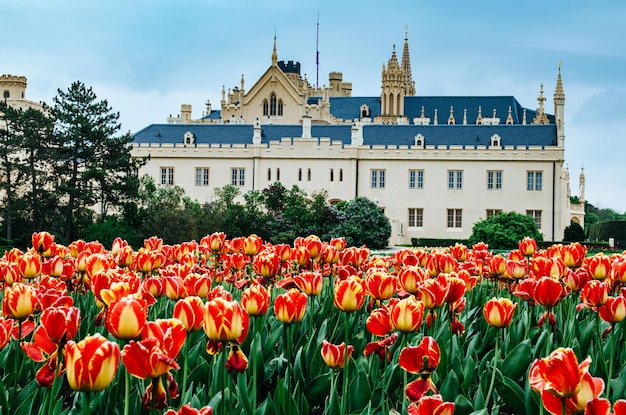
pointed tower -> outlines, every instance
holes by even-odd
[[[554,95],[554,111],[557,128],[558,142],[558,146],[563,147],[565,139],[564,124],[564,111],[565,95],[562,83],[561,72],[561,62],[559,62],[558,73],[556,87]]]
[[[538,107],[534,118],[531,124],[549,124],[549,121],[545,113],[544,108],[544,102],[547,100],[544,96],[543,83],[540,86],[540,96],[537,98],[539,106]]]
[[[412,74],[411,70],[410,61],[408,41],[408,25],[406,25],[405,40],[402,56],[401,63],[402,68],[404,72],[404,80],[405,96],[414,96],[416,92],[415,87],[415,83],[412,78]]]
[[[386,68],[383,64],[382,79],[381,114],[383,117],[387,116],[400,117],[404,115],[405,75],[398,62],[394,44],[391,58],[390,58]]]

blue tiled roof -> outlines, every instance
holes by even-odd
[[[210,144],[214,143],[226,145],[239,144],[252,144],[253,125],[238,124],[152,124],[135,134],[133,142],[139,144],[183,144],[184,134],[190,131],[196,138],[196,144]]]
[[[526,146],[547,146],[556,145],[557,133],[553,115],[548,115],[550,125],[530,125],[537,111],[526,109],[526,125],[522,125],[524,109],[513,96],[477,97],[413,97],[405,97],[405,114],[409,119],[410,125],[390,125],[370,124],[363,127],[364,145],[383,145],[387,146],[412,145],[417,134],[424,136],[426,145],[444,146],[449,145],[489,145],[491,136],[496,134],[500,135],[502,145]],[[196,138],[196,144],[218,144],[222,145],[245,144],[252,144],[253,128],[252,124],[153,124],[134,134],[134,142],[140,144],[164,144],[169,143],[182,144],[184,133],[191,132]],[[352,120],[360,118],[360,108],[364,104],[370,108],[370,119],[380,115],[381,107],[380,97],[335,97],[330,99],[332,116],[345,120]],[[351,124],[333,125],[317,125],[313,124],[311,134],[315,138],[327,138],[347,144],[351,142]],[[271,141],[302,136],[302,125],[262,125],[261,142],[267,144]],[[480,106],[483,118],[492,118],[494,108],[500,121],[499,125],[475,125]],[[431,119],[429,125],[415,125],[412,120],[420,116],[422,106],[426,117]],[[447,125],[451,106],[454,110],[455,125]],[[514,125],[505,125],[509,107],[514,121]],[[206,118],[219,119],[220,111],[213,111]],[[462,124],[464,110],[467,110],[467,125]],[[435,108],[438,110],[437,125],[433,125]],[[309,101],[320,98],[310,97]]]
[[[556,146],[556,125],[551,124],[547,125],[419,125],[400,125],[392,127],[381,125],[366,125],[363,129],[364,145],[384,145],[388,146],[407,145],[413,145],[415,136],[421,134],[424,138],[424,142],[426,146],[461,145],[469,146],[480,145],[489,145],[493,135],[498,134],[501,138],[501,146]]]

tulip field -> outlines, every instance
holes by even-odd
[[[342,237],[322,242],[316,235],[296,239],[292,245],[266,243],[255,235],[229,239],[221,232],[178,245],[166,245],[157,237],[148,238],[141,247],[131,247],[120,237],[107,247],[96,241],[75,241],[66,246],[55,243],[53,234],[33,233],[31,248],[7,250],[0,260],[2,315],[0,322],[0,415],[45,414],[213,414],[218,415],[477,414],[553,414],[626,415],[626,254],[589,254],[580,243],[558,244],[539,250],[535,241],[526,237],[515,251],[495,253],[482,243],[429,249],[403,248],[391,254],[373,253],[366,247],[350,247]]]

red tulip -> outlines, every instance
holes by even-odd
[[[605,304],[598,306],[598,314],[603,320],[612,325],[619,322],[623,321],[626,317],[626,297],[620,295],[616,297],[608,297]]]
[[[363,281],[359,277],[351,276],[343,280],[337,281],[335,285],[334,296],[334,304],[337,309],[346,312],[352,312],[360,309],[363,305],[365,301],[365,289]]]
[[[507,298],[492,298],[484,304],[483,313],[485,319],[489,325],[498,328],[508,327],[512,320],[514,312],[518,304],[513,304],[511,300]]]
[[[274,311],[277,318],[282,322],[288,324],[301,322],[306,311],[308,296],[304,293],[300,292],[294,288],[285,293],[277,295],[274,304]]]
[[[5,319],[0,316],[0,351],[7,345],[10,340],[12,331],[13,323],[13,319]]]
[[[36,292],[32,286],[21,283],[16,283],[5,288],[4,297],[2,301],[2,311],[4,316],[7,317],[22,321],[33,314],[38,304]]]
[[[408,406],[407,411],[408,415],[453,415],[455,406],[454,402],[444,402],[440,394],[436,394],[438,395],[424,396],[417,401]]]
[[[174,307],[172,317],[181,321],[187,332],[198,331],[203,327],[204,319],[205,306],[201,298],[197,296],[189,296],[177,301]]]
[[[24,279],[32,279],[37,277],[41,274],[42,268],[42,264],[39,255],[35,254],[31,252],[25,252],[21,257],[18,262],[18,269],[20,273]]]
[[[576,268],[581,267],[583,263],[586,255],[587,249],[586,247],[577,242],[566,245],[561,248],[561,254],[564,262],[567,267],[572,268]]]
[[[597,254],[593,256],[586,258],[583,265],[587,268],[591,277],[596,280],[603,280],[607,278],[610,274],[611,270],[611,259],[609,256],[601,254]]]
[[[32,234],[32,245],[36,252],[43,256],[50,256],[44,253],[49,253],[54,241],[54,236],[47,232],[43,231],[38,233],[36,232]]]
[[[309,296],[315,296],[320,294],[323,287],[323,276],[321,272],[309,272],[305,271],[293,277],[293,281],[300,291],[304,292]]]
[[[588,357],[579,364],[576,355],[572,349],[560,347],[551,353],[547,358],[537,359],[532,363],[529,374],[529,382],[534,391],[541,392],[546,391],[557,397],[562,397],[567,398],[573,396],[578,392],[583,378],[588,372],[589,366],[592,358]]]
[[[68,341],[65,347],[65,353],[66,375],[69,385],[74,390],[92,392],[103,390],[112,382],[116,374],[120,358],[120,351],[119,346],[115,343],[107,340],[98,333],[92,336],[88,336],[79,342]]]
[[[245,333],[247,333],[248,319],[248,314],[237,301],[229,301],[221,297],[217,297],[206,304],[206,311],[204,319],[204,329],[209,339],[222,342],[227,342],[236,341]]]
[[[428,277],[426,272],[423,268],[416,266],[406,266],[401,269],[398,274],[398,281],[401,287],[406,291],[411,294],[415,294],[417,291],[420,282],[424,281]]]
[[[551,277],[541,277],[536,283],[534,288],[533,297],[536,303],[548,309],[555,307],[565,295],[565,291],[562,285],[558,280]]]
[[[411,296],[397,302],[392,306],[390,316],[391,321],[394,328],[399,331],[405,333],[415,332],[421,327],[423,320],[425,306],[423,302],[416,299],[415,296]]]
[[[333,369],[344,368],[346,361],[350,358],[354,348],[352,345],[347,346],[347,357],[346,354],[346,346],[345,342],[338,345],[332,344],[325,340],[323,340],[322,345],[321,354],[324,361],[326,365]]]
[[[142,332],[147,321],[147,304],[145,300],[128,296],[110,303],[107,309],[104,323],[107,330],[116,338],[122,340],[129,340],[137,338]]]
[[[588,308],[594,309],[606,303],[608,297],[609,285],[607,281],[593,280],[589,280],[585,285],[581,291],[580,297],[581,297],[582,304]]]
[[[396,288],[396,277],[380,269],[376,269],[372,272],[368,272],[365,279],[365,284],[368,294],[377,300],[383,301],[389,299],[395,294]]]
[[[382,307],[373,310],[368,317],[366,321],[366,327],[369,332],[375,336],[382,337],[387,336],[393,329],[390,316],[390,310],[386,307]]]
[[[524,239],[518,242],[518,247],[519,249],[523,254],[524,255],[528,257],[534,255],[537,249],[537,244],[535,238],[525,237]]]
[[[459,262],[463,262],[467,259],[468,253],[468,247],[462,244],[456,243],[454,246],[450,247],[450,252],[454,258],[455,259]]]
[[[435,390],[434,386],[430,378],[431,373],[437,368],[441,357],[439,347],[435,339],[426,335],[418,346],[408,346],[401,350],[398,360],[398,365],[408,372],[420,375],[418,379],[409,383],[405,388],[405,392],[409,400],[416,401],[423,397],[429,390]]]
[[[253,284],[244,290],[241,297],[241,306],[247,311],[250,316],[256,316],[265,315],[269,309],[270,301],[270,293],[265,287],[259,284]]]
[[[265,251],[256,255],[253,261],[253,270],[259,275],[264,278],[268,280],[274,280],[280,270],[281,266],[281,258],[273,252]]]
[[[524,258],[519,260],[509,260],[511,259],[505,261],[505,270],[506,268],[505,275],[512,279],[518,280],[527,276],[528,272],[528,260]]]
[[[178,411],[171,409],[165,412],[165,415],[212,415],[213,411],[210,406],[206,406],[199,409],[196,409],[185,403]]]
[[[446,284],[445,275],[441,275],[435,279],[430,278],[425,280],[419,285],[417,290],[419,297],[424,304],[425,308],[433,310],[440,307],[445,303],[447,295],[448,285]]]
[[[242,251],[245,255],[252,256],[257,254],[261,250],[263,243],[262,239],[256,235],[252,234],[242,239]]]

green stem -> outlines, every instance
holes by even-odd
[[[185,399],[185,397],[187,390],[188,367],[189,344],[190,341],[189,336],[192,332],[188,332],[184,345],[183,358],[183,378],[182,389],[181,400]]]
[[[348,411],[348,393],[349,373],[348,352],[347,354],[349,335],[349,313],[345,313],[345,322],[344,333],[345,345],[343,379],[343,383],[342,406],[342,414],[347,415]]]
[[[614,331],[615,329],[613,325],[610,335],[610,354],[609,359],[608,376],[606,384],[606,397],[610,400],[610,388],[613,372],[613,363],[615,350],[615,346]]]
[[[223,354],[223,363],[220,368],[221,371],[222,369],[222,402],[220,406],[220,411],[222,415],[226,415],[228,413],[226,407],[226,400],[227,378],[227,371],[225,367],[226,357],[227,352],[226,352],[225,348],[223,349],[221,353]]]
[[[495,342],[494,356],[493,363],[493,370],[488,391],[485,400],[485,409],[487,409],[493,390],[495,384],[495,380],[498,360],[499,356],[499,331],[496,331]]]
[[[130,398],[131,384],[130,386],[131,380],[130,373],[125,368],[124,373],[125,371],[125,388],[124,409],[124,415],[129,415],[130,413]]]
[[[386,371],[388,364],[386,354],[386,349],[384,354],[382,370],[383,370],[382,377],[382,385],[381,390],[382,404],[383,414],[388,414],[389,412],[386,407],[387,400],[386,397]]]
[[[22,321],[18,319],[18,337],[15,343],[15,350],[14,371],[13,373],[14,377],[14,383],[13,394],[17,396],[17,390],[19,374],[20,362],[19,362],[21,354],[20,348],[20,344],[22,335]]]
[[[83,410],[83,414],[85,415],[89,415],[90,413],[90,406],[91,396],[91,392],[87,391],[88,392],[84,392]]]
[[[567,414],[566,409],[566,398],[564,397],[561,398],[562,406],[562,415],[566,415]]]
[[[282,327],[284,327],[284,333],[286,345],[286,357],[285,380],[285,384],[288,389],[290,386],[290,377],[291,355],[291,349],[292,345],[291,332],[290,328],[291,324],[286,324]]]
[[[42,408],[47,408],[47,412],[45,413],[51,414],[53,413],[54,403],[54,399],[52,398],[55,392],[55,389],[59,375],[60,367],[61,367],[61,363],[62,362],[58,361],[56,366],[55,371],[53,382],[48,395],[46,405],[42,406]]]
[[[153,378],[151,379],[152,385],[152,396],[150,408],[150,415],[154,415],[153,414],[156,408],[157,388],[157,383],[159,379],[160,378]]]

